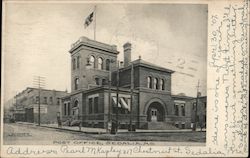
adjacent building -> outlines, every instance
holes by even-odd
[[[15,121],[29,122],[34,123],[38,123],[38,121],[39,97],[40,95],[40,115],[41,123],[55,123],[57,122],[56,117],[57,117],[57,113],[61,111],[60,110],[61,98],[67,95],[67,92],[63,91],[40,89],[40,93],[38,88],[32,88],[28,87],[28,88],[24,90],[15,96],[15,100],[14,104],[13,115]]]
[[[116,45],[110,45],[89,39],[85,37],[81,37],[78,41],[73,44],[69,52],[71,55],[71,86],[72,92],[68,95],[62,98],[61,112],[63,121],[74,120],[80,120],[83,126],[106,128],[110,122],[119,122],[119,128],[127,128],[132,123],[136,128],[147,129],[168,129],[191,128],[193,113],[193,105],[195,98],[182,95],[171,95],[171,77],[174,71],[145,61],[140,57],[136,61],[131,61],[132,46],[129,42],[124,44],[124,61],[120,63],[117,59],[118,52]],[[206,97],[202,100],[206,103]]]

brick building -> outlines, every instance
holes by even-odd
[[[28,88],[24,90],[15,96],[14,111],[14,117],[15,121],[21,121],[25,122],[38,123],[38,111],[39,93],[39,89],[35,88],[32,88],[28,87]],[[41,89],[40,92],[40,115],[41,123],[54,123],[56,122],[57,112],[61,112],[60,111],[61,98],[67,95],[67,92],[63,91],[49,90],[45,89]]]
[[[193,102],[194,98],[180,95],[171,96],[171,75],[175,72],[145,61],[140,58],[131,62],[132,45],[129,43],[124,44],[124,63],[117,60],[118,51],[115,45],[110,45],[92,40],[82,36],[77,42],[72,45],[70,51],[72,64],[71,65],[71,86],[72,92],[67,96],[62,99],[62,117],[63,121],[70,120],[80,120],[83,126],[98,127],[106,128],[108,122],[119,122],[119,128],[127,128],[131,122],[136,128],[149,129],[164,129],[191,128]]]
[[[207,114],[206,116],[207,110],[207,97],[205,96],[199,96],[198,99],[197,112],[196,116],[196,120],[195,120],[195,116],[196,104],[197,100],[195,99],[192,100],[192,116],[191,121],[194,122],[196,121],[198,126],[199,127],[206,128],[206,120]]]

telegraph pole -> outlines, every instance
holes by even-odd
[[[133,96],[134,82],[134,67],[132,62],[131,64],[131,93],[130,108],[130,125],[129,130],[132,131],[132,108],[133,104],[132,106],[133,102]]]
[[[40,107],[41,105],[40,103],[41,89],[42,88],[45,86],[45,77],[37,76],[36,76],[34,78],[34,84],[38,89],[38,126],[40,126],[41,121],[40,114],[41,116],[41,111]]]
[[[197,110],[198,106],[198,100],[199,94],[199,90],[200,84],[199,86],[199,81],[198,79],[197,91],[196,104],[195,110],[195,114],[194,123],[193,130],[196,131],[197,126],[196,128],[197,124],[197,114],[198,108]]]
[[[109,67],[109,73],[108,86],[108,90],[109,98],[108,102],[109,100],[108,109],[108,123],[107,130],[108,132],[110,125],[112,129],[111,113],[112,109],[111,107],[112,103],[111,100],[112,102],[111,93],[111,76],[112,78],[111,74],[112,76],[111,67],[111,63],[112,63],[116,62],[114,60],[110,60]]]
[[[117,88],[116,86],[117,90],[116,95],[117,102],[116,105],[117,103],[116,108],[116,134],[118,130],[118,122],[119,124],[118,120],[118,116],[119,102],[119,61],[116,62],[118,62],[117,69],[117,77],[116,75],[117,79],[117,83],[116,84]]]

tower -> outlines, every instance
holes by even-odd
[[[79,40],[72,44],[71,48],[69,51],[71,55],[71,88],[72,92],[89,89],[89,88],[99,86],[106,84],[108,80],[109,72],[115,70],[116,66],[117,56],[119,53],[116,46],[114,45],[110,45],[92,40],[89,39],[85,37],[81,37]]]

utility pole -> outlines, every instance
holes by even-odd
[[[108,121],[107,130],[108,132],[110,125],[111,127],[112,129],[111,113],[112,108],[111,107],[112,103],[111,92],[111,74],[112,76],[111,67],[111,63],[112,63],[116,62],[114,60],[110,60],[109,67],[109,71],[108,86],[108,90],[109,98],[108,102],[109,100],[108,109]]]
[[[97,10],[96,6],[94,6],[94,40],[96,40],[96,16]]]
[[[118,131],[118,125],[119,121],[118,120],[118,116],[119,102],[119,61],[116,62],[118,62],[117,69],[117,77],[116,75],[117,79],[116,87],[117,89],[116,96],[117,102],[116,105],[117,103],[116,108],[116,134]]]
[[[198,79],[197,92],[196,103],[195,112],[194,123],[193,130],[196,131],[197,125],[197,114],[198,108],[197,110],[198,106],[198,100],[199,94],[199,90],[200,84],[199,86],[199,81]]]
[[[38,126],[40,126],[41,120],[41,116],[40,118],[41,112],[41,108],[40,110],[41,106],[40,108],[41,104],[40,101],[41,91],[41,87],[42,89],[45,85],[45,77],[37,76],[35,76],[34,79],[34,83],[35,87],[39,88],[38,89]]]
[[[111,121],[111,71],[110,67],[111,69],[111,65],[109,62],[109,72],[108,87],[108,96],[109,94],[108,98],[109,96],[108,105],[108,121],[107,130],[108,132]]]
[[[131,94],[130,105],[130,125],[129,130],[132,131],[132,112],[133,100],[133,96],[134,82],[134,67],[132,62],[131,64],[131,92],[130,96]]]

